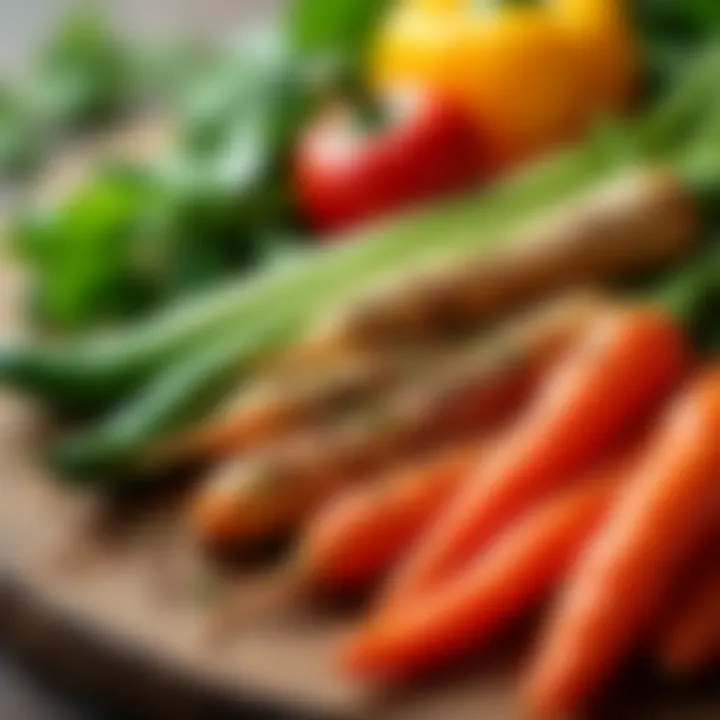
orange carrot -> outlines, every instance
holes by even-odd
[[[606,525],[580,559],[577,568],[558,604],[529,675],[527,701],[531,711],[543,717],[569,714],[586,702],[633,649],[655,619],[683,565],[700,549],[708,533],[720,517],[720,442],[720,368],[697,377],[672,406],[651,440],[649,450],[620,496]]]
[[[666,395],[681,377],[685,367],[685,342],[676,324],[660,311],[647,308],[626,308],[602,317],[581,339],[575,349],[549,374],[528,411],[506,434],[457,493],[456,497],[390,584],[384,603],[388,608],[403,598],[411,598],[455,572],[508,524],[540,498],[568,480],[610,444],[615,441]]]
[[[314,586],[334,590],[352,591],[365,590],[386,573],[423,530],[439,513],[462,479],[477,461],[478,453],[477,443],[456,446],[426,459],[391,471],[369,485],[349,489],[327,505],[312,519],[305,531],[298,555],[300,574]]]
[[[704,568],[687,590],[684,599],[672,614],[660,640],[658,652],[663,667],[673,675],[687,675],[701,670],[713,661],[720,658],[720,563],[715,559],[713,564]]]
[[[335,494],[423,451],[429,452],[464,438],[473,438],[503,424],[517,409],[529,392],[530,377],[523,369],[511,370],[493,382],[484,377],[475,387],[466,377],[439,389],[430,380],[407,395],[390,399],[377,407],[299,435],[292,435],[275,444],[232,458],[213,469],[192,500],[189,519],[197,536],[205,543],[218,548],[236,548],[266,542],[295,530]]]
[[[581,546],[606,514],[620,483],[630,472],[633,453],[626,453],[613,458],[583,477],[579,483],[546,500],[501,534],[497,540],[465,573],[430,594],[395,612],[382,613],[355,637],[345,649],[342,661],[351,672],[393,678],[405,678],[480,645],[492,634],[505,628],[511,621],[543,600],[570,568]]]

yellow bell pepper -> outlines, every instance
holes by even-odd
[[[624,0],[514,0],[399,0],[382,26],[371,53],[371,77],[378,86],[417,85],[432,87],[452,97],[472,113],[489,154],[489,164],[503,167],[572,137],[602,111],[624,106],[632,92],[634,63],[630,34],[622,12]]]

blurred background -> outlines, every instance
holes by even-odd
[[[106,0],[105,4],[114,21],[135,37],[150,38],[158,34],[167,35],[169,30],[213,37],[221,37],[237,28],[237,24],[252,22],[272,14],[280,4],[279,0],[205,0],[198,2],[190,0]],[[0,30],[2,37],[0,44],[0,62],[4,73],[21,73],[38,45],[53,25],[53,21],[70,7],[77,4],[64,0],[24,0],[20,2],[4,0],[0,5]]]

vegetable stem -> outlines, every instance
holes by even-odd
[[[105,424],[60,445],[54,455],[54,463],[61,472],[82,479],[97,473],[105,473],[111,478],[128,470],[141,471],[146,456],[153,443],[216,404],[236,382],[237,374],[247,369],[265,353],[284,340],[287,327],[281,323],[260,321],[250,328],[245,328],[231,336],[224,336],[201,352],[190,356],[145,388]]]
[[[680,325],[692,332],[706,315],[706,311],[720,299],[720,251],[712,250],[701,252],[668,280],[665,280],[653,297],[666,311],[677,319]]]

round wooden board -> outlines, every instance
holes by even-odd
[[[349,683],[333,672],[332,651],[345,623],[341,613],[308,605],[293,594],[271,560],[251,568],[210,566],[183,529],[182,492],[114,506],[82,489],[67,487],[53,477],[43,460],[51,426],[38,409],[7,393],[0,395],[0,458],[2,490],[0,509],[0,629],[20,647],[81,686],[97,690],[140,716],[205,717],[208,706],[247,711],[248,706],[274,708],[280,717],[318,716],[408,720],[485,717],[500,720],[522,717],[515,705],[513,672],[470,666],[439,682],[390,696]],[[720,683],[709,680],[703,689],[670,694],[662,691],[617,701],[611,717],[706,720],[720,717]],[[22,289],[19,277],[7,268],[0,273],[2,296],[0,326],[3,336],[20,334],[18,299]]]

